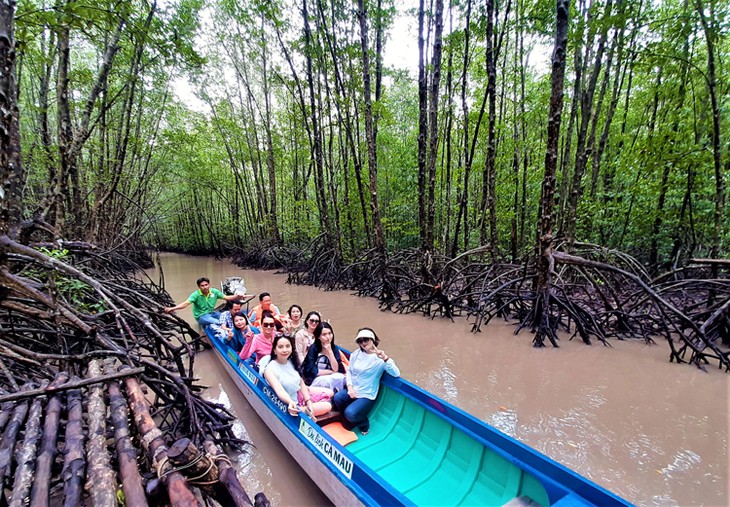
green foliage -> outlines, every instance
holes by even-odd
[[[21,119],[28,214],[41,207],[60,159],[55,91],[58,55],[54,48],[61,26],[70,29],[72,56],[69,88],[73,125],[77,125],[98,75],[99,61],[118,21],[127,19],[118,53],[91,117],[92,130],[81,148],[79,185],[85,208],[77,211],[89,228],[106,232],[110,242],[127,234],[164,248],[201,252],[220,252],[272,233],[265,225],[276,191],[279,240],[303,245],[322,232],[321,208],[328,211],[346,259],[373,243],[364,116],[363,74],[359,27],[352,2],[308,2],[312,51],[306,55],[301,2],[256,0],[252,2],[181,0],[161,4],[147,25],[150,5],[133,2],[92,4],[62,3],[51,9],[34,0],[23,0],[18,7],[16,34],[21,63]],[[555,217],[557,230],[574,168],[581,106],[572,111],[575,48],[594,56],[601,27],[610,28],[590,117],[595,127],[577,209],[577,239],[628,251],[645,260],[656,247],[660,263],[672,257],[675,245],[681,244],[680,256],[708,252],[713,233],[716,191],[712,154],[713,121],[708,89],[707,44],[695,4],[673,0],[661,3],[627,2],[604,15],[605,2],[593,2],[590,13],[578,11],[584,3],[572,2],[565,104],[561,130],[561,161]],[[505,20],[507,2],[499,2],[496,134],[496,213],[500,252],[510,252],[514,240],[520,253],[532,252],[543,177],[555,4],[544,0],[513,3]],[[479,116],[487,85],[485,4],[473,3],[465,96],[468,109],[467,143],[471,143],[479,121],[471,173],[466,184],[466,214],[455,239],[458,204],[465,189],[464,130],[461,83],[465,44],[465,1],[453,2],[444,41],[435,199],[438,248],[446,252],[456,242],[459,251],[478,246],[488,129],[486,115]],[[378,198],[388,249],[418,246],[418,87],[411,70],[392,68],[385,58],[381,99],[372,105],[377,122]],[[728,178],[728,63],[728,6],[715,1],[710,22],[716,57],[717,95],[720,101],[723,175]],[[384,27],[386,53],[402,51],[404,33],[414,38],[415,15],[392,1],[367,3],[374,87],[377,20]],[[324,207],[315,184],[314,128],[306,56],[312,57],[311,77],[324,174]],[[101,223],[92,224],[91,212],[112,189]],[[50,76],[48,108],[39,103],[39,85],[45,75]],[[195,107],[179,92],[182,77],[192,83]],[[49,140],[42,137],[41,116],[48,112]],[[84,287],[68,287],[68,297],[84,293]],[[730,232],[725,225],[721,234],[726,252]],[[273,160],[275,184],[269,178],[269,155]],[[587,81],[593,62],[588,62],[582,78]],[[615,83],[619,90],[608,117]],[[517,238],[512,238],[513,221],[518,223]],[[723,224],[730,223],[727,205]],[[606,64],[613,43],[611,66]]]

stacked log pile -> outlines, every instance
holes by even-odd
[[[130,277],[129,260],[85,243],[44,242],[47,225],[29,221],[15,237],[0,234],[0,482],[3,486],[0,504],[6,499],[13,504],[45,505],[57,494],[66,505],[162,504],[195,505],[209,498],[225,498],[224,504],[245,505],[239,484],[226,497],[216,483],[235,483],[220,448],[240,449],[248,443],[237,438],[232,431],[233,416],[222,406],[204,399],[194,374],[195,354],[202,344],[198,333],[182,320],[163,313],[163,307],[174,304],[167,293],[140,270]],[[186,438],[197,449],[215,448],[204,477],[187,474],[188,468],[173,464],[168,453],[176,441]],[[203,489],[191,485],[206,482]]]
[[[71,378],[64,372],[57,374],[53,382],[43,386],[25,385],[17,392],[0,395],[0,482],[2,486],[2,500],[10,506],[85,505],[104,506],[120,504],[139,506],[153,505],[194,506],[213,500],[222,505],[246,506],[252,504],[225,455],[212,440],[206,440],[202,451],[186,437],[173,443],[160,430],[150,413],[151,404],[137,378],[145,368],[120,367],[117,359],[95,360],[90,362],[86,379]]]

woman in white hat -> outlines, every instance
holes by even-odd
[[[399,376],[400,372],[394,361],[383,351],[377,348],[380,342],[373,329],[365,327],[359,330],[355,340],[359,347],[350,355],[350,362],[346,375],[347,390],[338,391],[333,399],[335,409],[341,412],[345,419],[343,426],[347,429],[359,428],[362,434],[366,435],[369,430],[369,422],[368,415],[375,403],[379,389],[381,377],[384,371],[395,377]]]

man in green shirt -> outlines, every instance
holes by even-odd
[[[192,293],[187,300],[172,307],[164,307],[165,313],[171,313],[177,310],[182,309],[192,304],[193,306],[193,315],[195,319],[200,325],[204,327],[211,324],[219,324],[220,312],[214,310],[219,299],[223,299],[227,301],[238,301],[242,299],[241,295],[232,295],[226,296],[219,290],[215,288],[211,288],[209,279],[205,277],[201,277],[196,282],[199,289]]]

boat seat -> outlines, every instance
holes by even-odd
[[[453,428],[448,448],[437,472],[426,481],[419,484],[409,491],[403,493],[417,505],[427,505],[446,504],[459,505],[472,488],[481,466],[484,448],[465,433]]]
[[[397,489],[405,492],[430,479],[441,468],[444,457],[450,443],[452,426],[439,417],[429,412],[425,412],[419,436],[412,447],[398,460],[378,470],[382,475],[388,478],[389,482]]]
[[[519,495],[521,489],[523,472],[520,468],[489,449],[485,449],[482,465],[472,488],[463,501],[464,504],[475,505],[503,505]]]
[[[404,404],[404,398],[398,395],[389,388],[382,388],[379,393],[375,406],[369,415],[370,423],[370,430],[367,436],[348,446],[348,450],[359,456],[357,451],[377,444],[389,435],[393,428],[398,422],[400,418]]]
[[[423,421],[424,410],[409,400],[405,402],[401,415],[396,424],[392,426],[385,437],[376,442],[370,442],[370,433],[356,443],[361,444],[355,454],[371,468],[377,471],[390,464],[402,458],[412,448],[420,433]],[[371,421],[371,432],[374,424]]]

